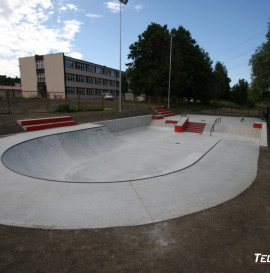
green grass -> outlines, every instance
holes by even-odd
[[[84,106],[79,110],[82,111],[103,111],[103,108],[102,107],[92,106]]]
[[[207,104],[208,103],[187,103],[175,104],[171,104],[171,107],[169,108],[183,108],[187,110],[189,110],[193,112],[197,112],[205,110],[221,108],[235,109],[240,110],[244,110],[253,108],[254,107],[242,106],[237,104],[233,102],[224,100],[220,100],[218,101],[211,101]]]
[[[241,110],[248,108],[244,106],[241,106],[233,102],[224,100],[218,100],[220,101],[215,101],[212,103],[210,103],[211,107],[216,108],[229,108]]]
[[[54,112],[67,112],[65,113],[73,112],[77,112],[77,111],[76,109],[71,107],[70,104],[66,103],[64,104],[59,104],[55,110]]]
[[[102,107],[90,106],[84,106],[80,108],[80,110],[77,109],[73,107],[71,107],[69,103],[64,103],[66,104],[59,104],[55,110],[54,112],[63,112],[68,113],[72,112],[85,111],[103,111]]]

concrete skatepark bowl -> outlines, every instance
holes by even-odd
[[[262,137],[262,130],[252,128],[252,124],[259,119],[246,119],[245,124],[240,123],[240,119],[224,118],[222,123],[216,127],[215,133],[210,137],[209,132],[215,117],[191,116],[192,120],[204,120],[207,125],[203,134],[185,133],[175,133],[171,124],[165,124],[165,120],[151,121],[151,115],[132,118],[80,125],[66,128],[59,128],[15,135],[0,139],[1,158],[0,175],[1,196],[0,223],[18,226],[50,228],[93,228],[147,224],[181,216],[214,206],[235,197],[249,186],[256,177],[258,155]],[[179,116],[169,118],[177,120]]]

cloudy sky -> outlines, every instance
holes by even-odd
[[[0,0],[0,75],[15,76],[20,76],[18,61],[19,57],[31,56],[35,54],[44,54],[60,52],[64,51],[65,55],[119,69],[119,0],[113,0],[109,1],[103,0]],[[125,68],[124,64],[128,62],[127,57],[130,45],[138,40],[138,35],[145,31],[148,25],[154,22],[163,25],[167,24],[169,29],[182,25],[191,32],[192,36],[204,50],[208,52],[213,62],[221,61],[227,68],[233,84],[237,82],[240,77],[250,80],[250,69],[248,65],[250,57],[257,47],[266,41],[267,24],[270,20],[270,0],[169,0],[165,1],[159,0],[129,0],[127,5],[123,6],[122,19],[122,68]]]

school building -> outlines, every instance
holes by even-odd
[[[119,95],[119,70],[118,70],[101,65],[65,56],[64,53],[55,53],[57,54],[38,55],[27,57],[19,58],[21,78],[22,96],[25,97],[45,97],[49,96],[52,98],[63,99],[70,95],[75,95],[79,94],[83,96],[92,96],[106,94]]]

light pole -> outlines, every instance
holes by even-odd
[[[119,0],[120,8],[120,61],[119,78],[120,78],[119,81],[119,113],[123,112],[122,111],[121,106],[121,99],[122,85],[121,81],[122,77],[121,72],[121,57],[122,49],[121,51],[122,30],[121,26],[122,24],[121,6],[121,2],[122,3],[126,5],[128,2],[128,0]]]
[[[168,105],[167,107],[169,110],[170,106],[170,97],[171,81],[171,68],[172,52],[172,42],[173,34],[171,34],[170,37],[170,54],[169,69],[169,77],[168,92]]]

